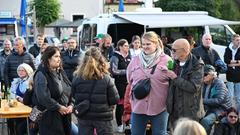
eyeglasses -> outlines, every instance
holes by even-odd
[[[174,53],[178,50],[182,49],[184,48],[180,48],[176,49],[172,48],[172,52],[174,52]]]
[[[204,73],[204,77],[208,75],[208,73]]]
[[[74,44],[76,42],[66,42],[69,44]]]
[[[229,115],[228,117],[232,119],[234,118],[237,119],[237,116],[235,116]]]

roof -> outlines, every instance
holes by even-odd
[[[76,28],[83,23],[81,22],[85,19],[79,19],[75,21],[72,21],[74,22],[67,20],[63,19],[59,19],[47,25],[46,27],[55,27],[70,28]]]
[[[149,28],[164,27],[187,27],[196,26],[215,25],[235,25],[240,24],[240,21],[229,21],[216,18],[208,15],[208,13],[206,12],[200,11],[202,12],[196,11],[191,11],[187,12],[117,12],[113,13],[114,16],[142,25],[143,25]]]

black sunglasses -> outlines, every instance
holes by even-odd
[[[207,76],[208,74],[209,73],[204,73],[204,76]]]
[[[236,120],[237,116],[235,116],[229,115],[228,117],[232,119],[233,118],[235,118]]]
[[[180,48],[176,49],[173,48],[171,49],[173,53],[174,51],[174,53],[178,50],[182,49],[184,48]]]

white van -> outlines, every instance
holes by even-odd
[[[93,18],[84,20],[81,26],[78,27],[78,42],[80,46],[81,50],[85,50],[86,46],[94,44],[93,38],[100,33],[105,34],[107,33],[111,35],[113,39],[113,43],[116,44],[119,39],[124,38],[130,42],[133,35],[137,35],[141,36],[145,31],[154,31],[161,36],[167,36],[170,44],[177,38],[185,37],[192,34],[198,46],[201,44],[201,38],[204,33],[211,33],[213,39],[213,43],[217,44],[212,47],[217,50],[221,58],[223,59],[223,55],[226,47],[231,41],[231,36],[236,33],[227,25],[233,25],[240,24],[240,22],[236,21],[229,21],[223,20],[209,16],[207,12],[199,11],[190,11],[188,12],[116,12],[112,14],[105,14],[94,17]]]

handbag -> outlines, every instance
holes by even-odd
[[[78,104],[75,106],[74,106],[73,110],[74,114],[78,117],[80,117],[87,113],[90,108],[91,99],[90,101],[92,93],[92,92],[95,86],[96,82],[96,80],[94,81],[89,94],[88,99],[86,99],[82,101]]]
[[[35,123],[39,121],[42,117],[43,113],[44,113],[48,110],[45,109],[44,111],[39,110],[37,107],[38,106],[34,106],[32,109],[31,113],[30,111],[29,119],[33,122]]]
[[[133,86],[132,91],[132,92],[136,99],[140,100],[141,99],[145,98],[150,92],[151,88],[151,84],[150,77],[149,77],[145,79],[143,79],[139,81]],[[150,73],[151,74],[153,74],[156,68],[157,64],[155,65],[154,65]]]

